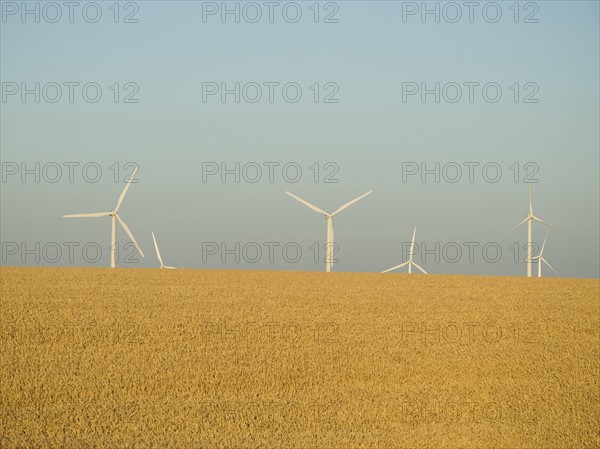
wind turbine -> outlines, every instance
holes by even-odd
[[[332,213],[328,213],[293,194],[289,192],[286,192],[287,194],[316,212],[324,215],[326,222],[327,229],[326,256],[326,272],[330,272],[332,268],[333,264],[334,241],[333,222],[333,217],[342,211],[363,198],[372,193],[372,191],[369,191],[347,203],[341,206],[335,211]]]
[[[527,277],[532,277],[532,269],[531,265],[533,257],[532,229],[533,221],[537,221],[553,229],[557,230],[556,228],[533,214],[531,191],[531,183],[529,183],[529,211],[524,219],[518,224],[509,231],[510,232],[514,230],[521,225],[527,222],[527,254],[526,258],[527,270]]]
[[[408,273],[412,275],[412,265],[418,268],[423,274],[429,274],[413,260],[414,250],[416,231],[416,225],[414,229],[411,245],[409,252],[409,260],[401,264],[383,271],[382,273],[386,273],[403,267],[408,265]]]
[[[543,258],[543,252],[548,234],[547,232],[542,246],[539,255],[532,258],[532,260],[537,260],[538,266],[538,277],[542,277],[541,270],[542,265],[542,261],[558,276],[560,276],[556,270]]]
[[[154,244],[156,251],[157,257],[160,263],[160,268],[172,269],[176,269],[176,267],[169,266],[165,266],[162,260],[157,243],[153,232],[152,231],[152,235],[154,243]]]
[[[141,249],[137,243],[131,231],[124,221],[120,217],[118,213],[127,192],[138,169],[138,167],[136,167],[126,183],[126,185],[119,198],[116,206],[114,210],[110,212],[89,213],[81,214],[63,215],[63,218],[94,218],[110,216],[111,218],[111,227],[112,231],[111,236],[111,268],[115,268],[116,240],[116,221],[118,221],[130,238],[142,257],[145,257]]]

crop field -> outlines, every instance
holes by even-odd
[[[0,443],[2,448],[316,448],[562,448],[600,448],[600,285],[598,279],[525,278],[395,274],[126,269],[20,268],[1,267]]]

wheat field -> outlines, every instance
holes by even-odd
[[[570,279],[391,274],[127,269],[24,268],[1,267],[1,448],[364,448],[600,448],[600,285],[598,279]]]

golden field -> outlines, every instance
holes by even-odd
[[[352,273],[127,269],[21,268],[1,267],[1,401],[0,442],[2,448],[209,448],[216,447],[339,448],[600,448],[600,280]]]

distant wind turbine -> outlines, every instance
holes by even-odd
[[[156,252],[158,260],[159,260],[160,264],[160,268],[172,269],[176,269],[176,267],[169,266],[165,266],[161,257],[157,243],[153,232],[152,231],[152,235]]]
[[[145,256],[137,243],[131,231],[124,221],[120,217],[118,213],[127,192],[138,169],[137,167],[136,167],[126,183],[126,185],[119,198],[116,206],[114,210],[110,212],[104,212],[80,214],[64,215],[63,218],[94,218],[110,216],[111,218],[111,227],[112,231],[111,236],[111,245],[110,249],[111,253],[111,268],[115,268],[116,240],[116,222],[117,220],[126,232],[140,254],[143,258]]]
[[[558,276],[560,276],[556,270],[543,258],[543,252],[548,234],[547,232],[542,246],[539,255],[532,258],[532,260],[537,260],[538,266],[538,277],[542,277],[542,261]]]
[[[514,230],[521,225],[527,222],[527,254],[525,259],[527,267],[527,277],[532,277],[532,267],[531,265],[533,258],[532,227],[533,221],[537,221],[553,229],[558,230],[553,226],[533,214],[532,202],[531,189],[531,183],[529,183],[529,211],[524,219],[518,224],[509,231],[510,232]]]
[[[423,274],[429,274],[415,262],[413,261],[414,249],[416,233],[416,225],[414,229],[411,244],[409,252],[409,260],[401,264],[383,271],[382,273],[386,273],[403,267],[408,265],[408,273],[412,275],[412,265],[418,268]]]
[[[286,192],[287,194],[316,212],[324,215],[327,224],[326,251],[326,272],[330,272],[332,268],[333,264],[334,241],[333,222],[333,217],[337,214],[368,195],[372,193],[372,191],[370,191],[341,206],[335,211],[332,213],[328,213],[293,194],[289,192]]]

